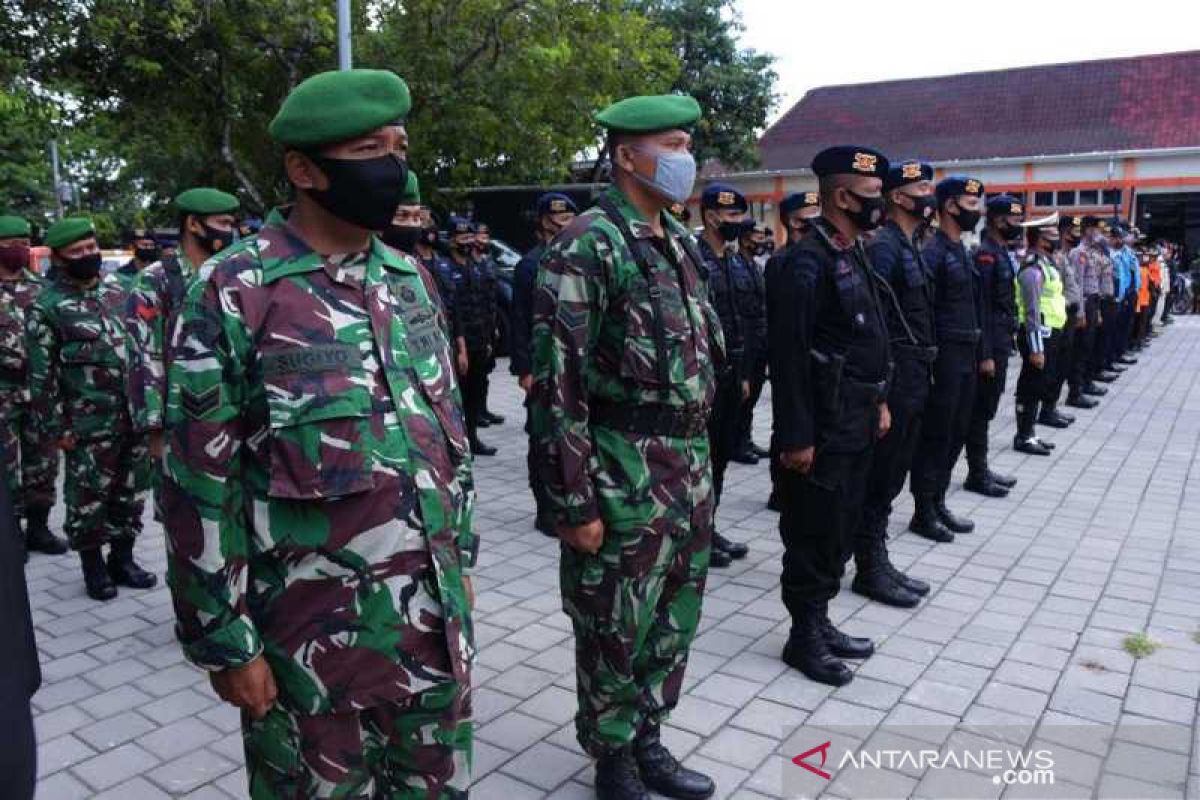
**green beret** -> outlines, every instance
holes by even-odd
[[[28,237],[31,232],[31,227],[28,221],[18,216],[12,215],[0,215],[0,239],[11,238]]]
[[[85,238],[95,235],[91,219],[86,217],[67,217],[52,224],[46,232],[45,244],[52,249],[57,249],[67,246]]]
[[[686,95],[632,96],[617,102],[595,115],[596,121],[610,132],[647,133],[687,127],[695,123],[701,116],[700,106],[693,97]]]
[[[233,195],[213,188],[199,187],[187,190],[178,195],[174,201],[177,209],[185,214],[209,215],[234,213],[239,210],[240,206],[238,199]]]
[[[269,133],[277,142],[298,148],[306,148],[348,140],[368,133],[404,117],[412,106],[409,89],[403,80],[393,72],[384,70],[355,69],[320,73],[302,82],[286,97],[269,127]]]
[[[401,201],[401,205],[419,205],[421,201],[419,185],[419,181],[416,175],[413,171],[409,170],[407,174],[407,181]]]

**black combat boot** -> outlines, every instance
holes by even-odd
[[[920,597],[924,597],[931,591],[931,587],[929,583],[925,581],[911,576],[901,571],[893,564],[889,560],[887,567],[893,576],[894,579],[910,592]]]
[[[480,417],[492,425],[501,425],[505,423],[506,419],[504,416],[496,414],[485,408]]]
[[[472,454],[482,456],[493,456],[497,454],[497,449],[484,443],[476,437],[471,438],[470,443],[470,447]]]
[[[638,773],[638,769],[629,747],[600,756],[596,763],[594,784],[597,800],[650,800],[650,796]]]
[[[79,554],[87,595],[96,601],[107,601],[117,597],[117,588],[108,572],[99,547],[81,551]]]
[[[67,553],[68,548],[66,541],[54,534],[48,526],[48,519],[50,512],[50,508],[42,506],[27,507],[26,514],[26,549],[52,555]]]
[[[991,479],[989,471],[985,468],[970,470],[963,486],[964,490],[992,498],[1002,498],[1007,496],[1009,492],[1007,488]]]
[[[857,571],[851,587],[853,592],[887,605],[904,608],[911,608],[919,603],[920,598],[897,579],[894,570],[890,563],[885,543],[875,538],[869,544],[857,546],[855,554]]]
[[[748,554],[748,547],[745,543],[739,542],[733,542],[722,535],[714,532],[712,542],[713,549],[719,549],[725,552],[730,558],[735,560],[743,558]]]
[[[732,563],[732,558],[727,552],[714,545],[710,546],[710,567],[718,568],[729,567]]]
[[[751,440],[749,443],[749,450],[761,459],[769,458],[770,454],[769,449],[759,446]]]
[[[557,538],[558,534],[553,519],[547,515],[538,514],[535,518],[535,529],[547,536],[553,538]]]
[[[947,508],[945,500],[945,490],[934,497],[934,506],[938,517],[945,527],[955,533],[968,533],[973,531],[975,527],[973,521],[963,517],[956,516]]]
[[[1031,455],[1044,456],[1050,455],[1050,450],[1044,446],[1036,436],[1035,419],[1036,407],[1031,408],[1018,404],[1016,408],[1017,426],[1017,431],[1014,438],[1014,449],[1019,452]]]
[[[794,619],[789,637],[782,654],[782,659],[790,666],[800,671],[807,677],[817,682],[833,686],[841,686],[850,682],[854,675],[843,662],[834,656],[820,628],[820,621],[824,615],[817,612],[810,612],[800,619]]]
[[[914,495],[915,505],[914,514],[909,523],[908,530],[934,542],[947,543],[954,541],[954,535],[939,519],[932,494]]]
[[[838,658],[851,659],[864,659],[870,657],[874,652],[873,642],[869,638],[851,636],[837,629],[825,614],[818,622],[819,629],[831,653]]]
[[[715,793],[715,784],[709,776],[682,766],[661,742],[659,728],[654,726],[641,733],[634,742],[633,751],[642,783],[649,789],[663,796],[677,800],[705,800]]]
[[[1098,386],[1094,381],[1089,381],[1081,390],[1081,394],[1091,397],[1102,397],[1106,395],[1108,390],[1106,388]]]
[[[741,464],[748,465],[757,465],[760,457],[747,446],[743,446],[738,448],[730,457],[730,461]]]
[[[990,481],[1007,489],[1011,489],[1017,485],[1018,479],[1014,476],[997,473],[988,468],[987,471],[987,476]]]
[[[1057,411],[1056,404],[1051,404],[1043,403],[1040,411],[1037,417],[1036,423],[1045,426],[1058,429],[1065,429],[1072,423]]]
[[[1085,409],[1093,409],[1100,404],[1096,401],[1092,400],[1079,391],[1073,391],[1068,396],[1066,403],[1069,407]]]
[[[145,589],[151,588],[157,584],[157,575],[142,569],[133,558],[134,541],[130,539],[121,539],[113,542],[110,547],[110,553],[107,563],[107,571],[109,575],[116,584],[132,588]]]

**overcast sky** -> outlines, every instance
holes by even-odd
[[[811,88],[825,86],[1174,51],[1200,49],[1200,12],[1192,0],[1139,0],[1135,3],[1087,2],[1056,0],[1009,0],[993,3],[970,0],[921,0],[917,2],[888,2],[884,0],[736,0],[745,26],[742,45],[776,55],[780,101],[768,121],[773,122]]]

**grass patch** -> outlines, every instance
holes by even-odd
[[[1137,660],[1148,656],[1154,653],[1161,645],[1153,640],[1144,631],[1126,636],[1123,642],[1123,649]]]

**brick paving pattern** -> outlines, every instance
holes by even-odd
[[[779,542],[775,515],[765,510],[768,468],[731,465],[718,522],[728,537],[751,543],[749,558],[712,573],[682,701],[665,736],[677,755],[716,778],[720,798],[783,798],[782,769],[794,753],[785,740],[798,724],[836,724],[1096,722],[1132,726],[1150,721],[1169,734],[1142,742],[1134,732],[1107,752],[1079,741],[1068,769],[1083,782],[1102,775],[1104,792],[1132,798],[1163,790],[1200,798],[1196,713],[1200,671],[1200,320],[1181,317],[1093,411],[1077,411],[1078,423],[1047,437],[1059,445],[1050,459],[1012,453],[1013,415],[1010,395],[993,426],[994,469],[1019,475],[1020,483],[1008,499],[989,500],[955,490],[948,505],[976,521],[977,531],[940,546],[902,532],[912,508],[906,493],[894,515],[892,551],[897,565],[935,583],[929,599],[912,611],[883,607],[843,591],[830,613],[850,633],[875,637],[878,652],[859,666],[853,683],[836,690],[808,681],[778,660],[789,625],[778,595]],[[27,568],[45,683],[34,699],[39,746],[40,800],[185,798],[215,800],[246,795],[237,713],[215,698],[204,675],[185,663],[174,641],[168,592],[122,590],[119,599],[103,605],[85,598],[76,558],[34,556]],[[491,405],[509,421],[482,433],[501,455],[477,461],[477,525],[483,541],[477,576],[480,658],[476,676],[477,741],[474,796],[486,800],[591,798],[591,765],[574,742],[573,645],[557,592],[557,544],[533,531],[519,393],[502,362],[493,377]],[[161,575],[164,564],[162,530],[148,519],[138,556]],[[935,775],[896,777],[896,795],[937,796]],[[1122,650],[1123,637],[1143,630],[1163,647],[1137,661]],[[760,444],[769,438],[769,399],[764,397],[755,423]],[[854,796],[835,781],[828,791]],[[61,529],[61,504],[52,522]]]

